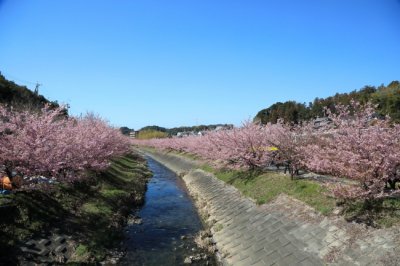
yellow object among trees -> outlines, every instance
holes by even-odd
[[[6,190],[10,190],[12,189],[12,185],[11,181],[8,176],[4,176],[0,178],[0,188],[4,190],[4,189]]]

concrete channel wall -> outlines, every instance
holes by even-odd
[[[354,236],[351,230],[361,230],[357,227],[346,228],[339,223],[317,214],[310,208],[299,203],[293,207],[293,200],[281,196],[274,203],[263,206],[258,206],[251,200],[245,197],[235,188],[218,179],[211,174],[198,169],[198,163],[174,154],[149,151],[145,153],[175,172],[183,178],[192,196],[196,200],[199,211],[207,213],[206,220],[212,227],[213,237],[224,265],[328,265],[396,265],[389,261],[381,260],[395,253],[397,243],[393,242],[392,232],[381,231],[377,230],[370,232],[368,236],[361,234]]]

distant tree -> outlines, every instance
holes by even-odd
[[[383,115],[387,114],[396,122],[400,122],[400,85],[398,81],[391,82],[387,87],[381,86],[372,96],[372,102],[378,105],[378,112]]]
[[[294,101],[288,101],[283,103],[279,102],[272,105],[268,108],[262,110],[256,115],[255,120],[261,122],[262,124],[273,123],[277,123],[278,119],[282,119],[286,121],[290,121],[296,123],[303,120],[307,120],[309,118],[309,114],[305,105],[305,104],[298,103]]]
[[[315,100],[307,105],[292,101],[288,101],[283,103],[279,102],[273,104],[269,107],[258,112],[254,119],[255,122],[259,122],[263,124],[272,123],[276,123],[279,119],[283,119],[284,121],[296,124],[302,121],[313,118],[327,116],[324,110],[328,109],[335,113],[336,111],[335,107],[338,105],[350,105],[351,101],[358,101],[362,106],[370,102],[378,104],[377,112],[383,116],[387,115],[391,116],[394,122],[400,122],[400,81],[394,81],[386,86],[382,85],[377,88],[373,86],[365,86],[359,90],[355,90],[349,93],[337,93],[333,96],[322,98],[315,98]]]
[[[129,136],[130,133],[135,131],[134,130],[134,129],[129,128],[125,126],[124,127],[120,127],[120,130],[123,135]]]
[[[142,131],[150,130],[163,132],[167,132],[167,129],[166,128],[154,125],[152,126],[147,126],[140,129],[139,132]]]
[[[195,132],[195,133],[203,131],[208,131],[216,129],[218,127],[229,128],[233,128],[233,125],[231,124],[211,124],[209,125],[189,126],[185,126],[172,128],[167,130],[167,131],[169,134],[169,135],[173,136],[177,135],[178,132]]]
[[[164,138],[168,137],[168,133],[166,132],[159,131],[150,129],[145,129],[147,130],[143,130],[139,131],[137,138],[140,139],[147,139],[160,138]]]

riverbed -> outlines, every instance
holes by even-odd
[[[125,231],[126,237],[124,244],[126,250],[126,254],[120,264],[125,265],[183,265],[185,260],[192,256],[192,258],[206,255],[209,259],[197,261],[193,261],[191,265],[217,265],[215,257],[198,248],[194,241],[196,234],[204,229],[201,220],[185,186],[184,181],[173,172],[151,158],[147,158],[149,169],[153,172],[153,176],[149,181],[144,204],[140,209],[134,211],[133,215],[138,217],[142,220],[137,224],[127,226]]]

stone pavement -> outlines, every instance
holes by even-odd
[[[32,239],[23,244],[20,248],[24,256],[21,260],[20,265],[47,265],[62,264],[66,262],[72,253],[72,247],[69,243],[69,237],[62,235],[53,235],[45,237],[36,239]]]
[[[307,250],[307,245],[301,241],[292,233],[298,226],[296,223],[288,220],[283,217],[273,213],[269,213],[255,205],[251,200],[242,197],[237,190],[212,176],[206,174],[200,170],[195,170],[184,177],[185,181],[192,192],[202,196],[202,201],[207,202],[207,208],[210,215],[209,220],[214,220],[214,238],[220,251],[224,254],[227,264],[232,265],[322,265],[323,263],[317,254]]]
[[[400,261],[396,255],[399,251],[399,240],[400,233],[397,229],[387,230],[368,229],[359,224],[350,224],[339,218],[328,218],[316,213],[313,209],[298,201],[282,195],[273,202],[260,206],[256,205],[253,201],[245,197],[235,188],[214,177],[210,174],[198,169],[196,163],[176,155],[157,153],[150,153],[152,157],[183,176],[185,182],[191,194],[195,199],[201,213],[206,213],[207,222],[212,225],[213,237],[222,258],[223,264],[230,265],[370,265],[400,265]]]

